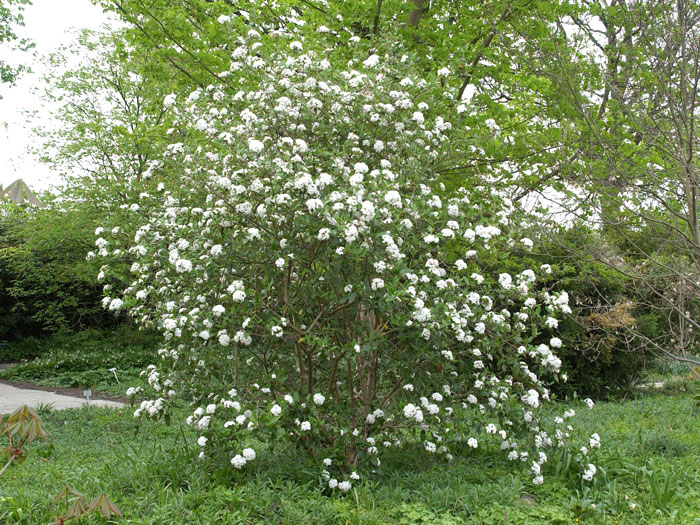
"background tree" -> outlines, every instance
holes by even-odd
[[[571,219],[593,227],[599,233],[588,238],[597,245],[585,245],[576,249],[581,261],[600,261],[629,280],[637,311],[653,312],[663,327],[658,338],[648,337],[634,325],[629,327],[628,336],[643,342],[661,355],[672,355],[697,366],[697,359],[689,359],[688,352],[697,345],[692,334],[698,328],[696,295],[699,279],[700,230],[698,219],[697,133],[695,123],[698,113],[697,93],[700,74],[700,12],[696,3],[680,1],[630,2],[621,0],[609,2],[597,1],[584,4],[586,8],[578,16],[558,19],[560,30],[554,46],[541,47],[541,61],[551,81],[558,85],[575,114],[574,129],[581,140],[572,145],[576,159],[557,188],[568,190],[560,199]]]
[[[106,33],[85,31],[79,35],[75,45],[61,50],[50,57],[46,83],[49,87],[43,93],[48,103],[57,108],[53,119],[60,125],[51,127],[38,127],[34,130],[40,139],[36,153],[56,171],[62,174],[67,185],[65,192],[73,200],[83,200],[84,206],[101,209],[103,214],[118,209],[126,200],[125,190],[131,184],[146,183],[149,165],[159,154],[171,120],[162,100],[178,86],[150,49],[132,46],[121,31]],[[85,57],[78,68],[66,70],[65,65],[71,54]]]
[[[472,142],[471,155],[444,175],[458,185],[486,179],[517,183],[529,188],[566,170],[571,153],[561,145],[573,139],[567,122],[573,115],[558,86],[552,83],[538,63],[539,45],[549,45],[557,31],[555,22],[558,18],[580,11],[579,7],[568,2],[494,1],[418,2],[405,0],[342,2],[338,1],[292,0],[274,3],[247,1],[210,2],[205,0],[144,3],[136,0],[104,0],[101,5],[114,11],[131,24],[127,37],[135,46],[156,48],[159,57],[192,89],[214,83],[235,84],[237,76],[228,70],[230,51],[239,45],[235,40],[252,28],[268,35],[283,31],[297,35],[309,49],[323,48],[333,63],[365,59],[380,42],[394,42],[403,46],[404,60],[423,75],[441,77],[441,85],[435,93],[460,114],[458,123]]]
[[[24,38],[19,37],[16,32],[17,28],[24,25],[23,11],[26,6],[31,4],[30,0],[2,0],[0,3],[0,46],[11,46],[12,49],[27,50],[32,46],[31,42]],[[0,82],[5,83],[13,84],[19,75],[28,68],[21,64],[16,65],[0,60]]]

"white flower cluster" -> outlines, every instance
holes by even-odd
[[[594,477],[597,471],[596,467],[592,464],[588,464],[582,476],[583,480],[589,481],[593,480]]]
[[[256,453],[254,449],[250,448],[243,449],[241,454],[237,454],[231,459],[231,463],[236,469],[240,469],[247,463],[253,461],[256,457]]]
[[[533,326],[556,329],[558,314],[570,312],[567,293],[548,293],[545,269],[512,275],[483,266],[477,254],[509,249],[516,241],[531,246],[530,240],[510,236],[514,207],[487,188],[447,190],[437,175],[444,162],[462,152],[461,135],[452,133],[452,124],[421,98],[428,81],[403,74],[399,61],[376,53],[342,71],[329,68],[329,62],[292,41],[289,54],[264,59],[244,44],[232,52],[231,72],[242,73],[236,89],[212,85],[178,101],[169,96],[166,104],[178,107],[178,126],[195,130],[185,143],[172,144],[151,170],[165,175],[156,197],[139,198],[139,208],[123,210],[138,224],[131,244],[121,246],[120,238],[97,239],[98,254],[106,260],[102,273],[109,275],[111,261],[128,252],[134,281],[117,297],[106,288],[105,306],[115,311],[125,308],[140,324],[161,329],[164,339],[160,365],[145,371],[157,399],[144,401],[135,415],[159,416],[179,396],[200,404],[187,421],[202,432],[198,442],[204,453],[215,438],[228,446],[236,470],[255,459],[255,450],[242,447],[249,435],[264,426],[282,429],[305,450],[327,449],[323,473],[329,487],[348,492],[359,476],[355,470],[376,468],[380,450],[401,445],[402,432],[412,429],[428,433],[423,445],[428,452],[450,458],[450,443],[456,438],[477,449],[480,440],[496,439],[510,458],[532,462],[533,483],[541,483],[547,448],[563,446],[569,435],[563,419],[549,430],[537,413],[550,394],[541,378],[558,376],[562,363],[552,350],[563,346],[557,337],[547,345],[532,342]],[[237,388],[224,393],[214,386],[234,382]]]

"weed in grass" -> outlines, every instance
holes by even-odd
[[[671,504],[678,495],[678,487],[679,473],[669,466],[667,470],[657,466],[650,460],[641,469],[649,485],[653,498],[653,502],[657,510],[662,511],[668,510]]]
[[[4,435],[8,441],[8,446],[4,448],[0,449],[0,453],[4,456],[6,462],[0,471],[0,477],[13,463],[18,464],[24,461],[27,456],[27,452],[25,448],[38,438],[46,440],[50,435],[44,426],[41,417],[26,405],[24,405],[16,410],[6,418],[4,416],[0,418],[0,433]]]
[[[35,411],[40,417],[44,417],[49,414],[51,413],[51,412],[54,408],[54,403],[52,402],[50,403],[40,403],[35,406]]]
[[[575,474],[572,469],[573,455],[571,451],[563,448],[555,457],[553,462],[554,468],[554,476],[564,479],[571,479]]]
[[[82,517],[86,517],[92,514],[101,514],[108,519],[113,515],[121,517],[122,513],[105,493],[103,493],[93,499],[89,504],[85,496],[74,489],[66,485],[52,500],[52,505],[57,506],[64,502],[65,506],[65,512],[58,515],[56,519],[56,525],[64,525],[67,521],[72,520],[79,521]]]
[[[410,504],[404,503],[396,509],[395,513],[392,514],[398,524],[403,525],[423,524],[438,525],[450,525],[465,524],[464,520],[458,517],[449,515],[448,513],[438,514],[425,505],[420,503],[414,503]]]
[[[572,513],[576,521],[585,521],[595,515],[596,507],[594,499],[591,496],[590,490],[586,489],[581,492],[577,492],[576,496],[569,499],[568,506]]]
[[[24,495],[8,497],[0,496],[0,518],[9,524],[31,523],[31,516],[39,511],[40,506],[38,502],[33,502],[30,498]]]

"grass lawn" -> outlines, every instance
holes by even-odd
[[[346,495],[324,493],[319,484],[316,467],[306,465],[296,452],[277,449],[274,454],[261,453],[258,460],[239,473],[229,467],[219,471],[196,458],[196,435],[176,424],[141,423],[137,433],[131,410],[87,409],[46,413],[43,417],[53,439],[32,444],[27,461],[11,468],[0,478],[0,523],[45,524],[56,518],[50,501],[66,483],[91,498],[105,491],[125,514],[119,523],[160,524],[213,523],[268,523],[484,524],[657,523],[700,524],[700,410],[692,392],[669,391],[642,393],[626,401],[600,403],[576,417],[582,436],[598,431],[603,441],[596,480],[591,489],[575,479],[562,479],[545,470],[545,485],[533,486],[525,466],[509,463],[500,451],[485,449],[467,453],[448,464],[410,446],[385,457],[383,475],[359,485]],[[81,522],[105,522],[102,517],[85,519]]]

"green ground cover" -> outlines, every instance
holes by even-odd
[[[0,379],[31,382],[39,385],[88,388],[107,394],[123,395],[128,385],[139,384],[139,373],[148,365],[156,361],[157,338],[152,334],[125,329],[109,331],[87,330],[82,332],[65,334],[41,339],[30,339],[22,343],[14,343],[4,350],[7,355],[14,356],[17,361],[22,360],[10,369],[0,372]]]
[[[593,410],[582,413],[577,427],[584,432],[594,429],[600,433],[603,442],[595,483],[589,488],[576,479],[555,476],[550,470],[543,486],[532,487],[527,469],[512,466],[499,451],[489,449],[467,452],[448,464],[409,446],[387,458],[383,474],[343,495],[324,493],[316,477],[317,469],[307,465],[294,451],[261,449],[260,459],[243,472],[222,471],[196,459],[195,437],[188,428],[145,422],[137,429],[130,410],[87,409],[44,413],[44,418],[52,440],[33,444],[27,462],[12,468],[0,479],[0,522],[16,524],[49,523],[55,515],[50,499],[66,484],[86,494],[108,493],[125,515],[120,523],[305,523],[547,524],[592,523],[700,523],[700,475],[697,468],[700,455],[700,412],[693,392],[667,391],[643,393],[624,401],[599,403]]]
[[[517,524],[584,523],[700,523],[700,414],[695,385],[684,368],[663,363],[653,368],[625,399],[598,403],[592,411],[579,411],[576,427],[581,439],[597,431],[603,440],[593,486],[555,472],[563,463],[552,455],[544,486],[534,487],[527,466],[510,464],[502,453],[494,449],[462,450],[451,464],[427,455],[418,444],[391,453],[385,458],[381,474],[343,495],[329,495],[319,483],[317,466],[307,464],[296,451],[259,445],[259,459],[241,472],[228,468],[221,469],[197,459],[196,435],[188,427],[133,420],[131,407],[120,411],[96,409],[55,412],[45,409],[41,412],[53,439],[32,444],[27,461],[8,470],[0,479],[0,524],[49,524],[56,516],[50,500],[66,484],[90,496],[106,491],[124,513],[121,523],[276,523]],[[137,334],[91,332],[42,341],[35,350],[40,357],[3,372],[0,377],[60,386],[92,386],[106,393],[123,394],[128,385],[139,384],[138,371],[154,359],[155,341]],[[109,369],[115,367],[122,383],[118,384]],[[103,518],[91,518],[82,522],[104,522]]]

